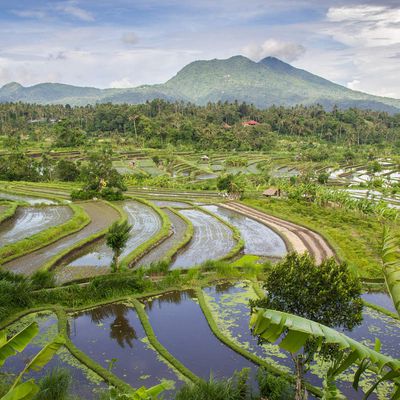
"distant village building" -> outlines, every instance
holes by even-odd
[[[254,126],[260,124],[257,121],[253,120],[248,120],[250,121],[245,121],[241,124],[244,126]]]
[[[281,191],[280,189],[275,187],[271,187],[263,192],[263,196],[268,197],[280,197],[281,195]]]
[[[209,157],[207,155],[203,155],[201,158],[202,161],[207,161],[208,162],[209,161]]]

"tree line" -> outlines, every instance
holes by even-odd
[[[267,109],[258,109],[252,104],[220,102],[199,106],[189,103],[178,102],[172,103],[162,100],[154,100],[143,104],[133,105],[111,103],[73,107],[66,105],[43,105],[19,103],[0,103],[0,134],[7,137],[6,147],[18,146],[25,139],[40,142],[50,137],[53,144],[60,147],[70,147],[89,144],[91,140],[110,137],[119,140],[127,140],[134,144],[144,147],[164,148],[168,144],[196,149],[239,150],[271,150],[280,136],[316,139],[327,142],[352,146],[388,143],[400,148],[400,114],[392,115],[387,113],[353,108],[342,110],[336,107],[329,111],[325,110],[321,105],[286,107],[273,106]],[[243,127],[243,122],[254,120],[259,124]]]

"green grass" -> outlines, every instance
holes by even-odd
[[[76,232],[84,228],[91,221],[90,218],[80,206],[73,204],[67,204],[73,210],[73,217],[64,223],[59,225],[54,226],[14,243],[12,243],[0,248],[0,258],[2,263],[5,263],[13,259],[32,252],[48,245],[66,236]]]
[[[380,262],[380,242],[382,235],[382,227],[380,223],[375,217],[363,215],[340,208],[324,208],[314,204],[280,199],[261,200],[257,199],[245,199],[243,203],[270,214],[309,228],[319,233],[326,238],[341,260],[346,261],[353,272],[363,278],[382,278],[382,272]]]
[[[255,264],[260,258],[259,256],[255,255],[245,254],[247,255],[244,255],[240,258],[232,263],[233,266],[236,267],[242,267],[246,266],[250,264]]]
[[[6,207],[4,211],[1,213],[0,214],[0,223],[12,217],[15,213],[19,204],[20,203],[16,202],[1,201],[0,205]]]

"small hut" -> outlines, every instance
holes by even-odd
[[[261,194],[266,197],[280,197],[281,195],[281,190],[278,188],[274,187],[270,187]]]
[[[203,155],[201,158],[202,161],[204,162],[208,162],[209,161],[209,157],[207,155]]]
[[[244,126],[252,126],[259,125],[259,123],[257,121],[253,120],[248,120],[250,121],[246,121],[241,124]]]

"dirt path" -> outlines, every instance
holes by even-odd
[[[118,212],[113,208],[105,203],[100,201],[90,202],[80,204],[91,218],[91,222],[80,231],[65,237],[49,245],[31,253],[13,260],[3,265],[4,269],[23,274],[28,275],[32,274],[53,257],[62,251],[63,251],[85,238],[106,228],[113,222],[119,218]]]
[[[260,222],[264,223],[277,231],[289,241],[294,251],[301,253],[308,251],[315,259],[317,263],[321,263],[324,259],[336,256],[334,252],[326,240],[316,233],[306,228],[270,215],[264,213],[243,204],[235,202],[220,204],[224,207],[239,212]]]

